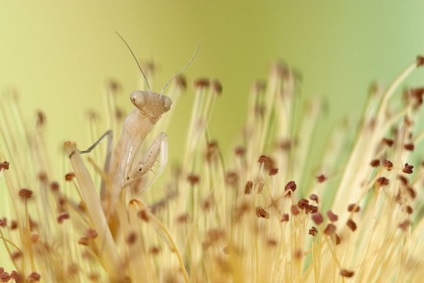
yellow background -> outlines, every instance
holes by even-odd
[[[229,147],[239,133],[246,114],[246,99],[253,80],[266,77],[269,62],[279,57],[303,73],[302,93],[307,96],[316,95],[328,98],[330,113],[326,126],[332,125],[343,116],[357,118],[362,108],[369,84],[375,78],[387,83],[418,54],[424,52],[424,2],[420,1],[178,1],[4,1],[0,3],[0,94],[15,88],[20,92],[21,103],[28,121],[34,118],[34,109],[42,109],[47,113],[49,142],[53,152],[58,154],[61,142],[69,139],[77,141],[82,149],[90,144],[84,114],[87,109],[103,110],[104,81],[108,78],[115,78],[122,82],[126,94],[138,86],[139,74],[128,51],[114,32],[118,31],[125,37],[138,57],[160,62],[160,71],[154,82],[154,89],[159,91],[165,82],[188,61],[200,43],[201,48],[196,60],[185,73],[192,79],[198,76],[218,77],[224,85],[224,94],[217,102],[210,135],[218,138],[223,146]],[[185,130],[193,93],[189,93],[183,100],[169,135],[171,157],[175,156],[181,141],[180,132]],[[119,104],[131,107],[123,96]],[[419,81],[418,75],[409,82]]]

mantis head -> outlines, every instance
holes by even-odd
[[[160,117],[170,109],[172,105],[172,101],[169,97],[150,91],[142,91],[139,90],[131,92],[130,97],[131,101],[136,108],[146,117],[154,124],[160,119]]]

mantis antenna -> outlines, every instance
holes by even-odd
[[[125,44],[131,53],[133,57],[136,62],[136,63],[144,78],[149,91],[151,90],[151,89],[146,76],[141,67],[137,59],[137,58],[127,42],[117,31],[115,31],[116,33],[121,39]]]
[[[189,61],[182,69],[172,76],[170,80],[165,84],[160,93],[162,96],[163,94],[163,93],[168,86],[175,77],[182,73],[185,69],[189,67],[194,60],[197,55],[200,48],[200,45],[199,45],[191,59]]]

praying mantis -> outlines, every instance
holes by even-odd
[[[112,156],[111,152],[112,130],[108,131],[86,150],[79,153],[89,153],[104,137],[108,137],[108,151],[105,163],[105,171],[110,177],[112,185],[107,188],[102,183],[101,195],[102,201],[107,200],[109,203],[109,208],[113,209],[119,199],[122,190],[137,180],[141,178],[152,169],[156,162],[159,161],[159,168],[155,170],[155,174],[144,187],[143,191],[147,189],[160,175],[167,164],[168,154],[167,136],[163,131],[158,135],[142,156],[140,161],[136,162],[135,156],[141,145],[153,127],[163,114],[169,111],[172,105],[172,100],[167,96],[162,94],[171,81],[188,67],[195,58],[200,47],[198,47],[194,55],[185,66],[168,81],[159,93],[151,91],[147,78],[141,67],[138,63],[135,55],[130,47],[123,37],[117,31],[116,33],[128,48],[137,64],[145,80],[148,90],[143,91],[139,90],[133,91],[130,95],[130,99],[132,103],[136,108],[125,118],[122,129],[122,132]],[[126,189],[126,203],[132,197],[130,191]]]

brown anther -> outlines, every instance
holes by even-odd
[[[407,174],[412,174],[413,172],[413,170],[414,166],[410,165],[407,163],[405,163],[404,168],[403,167],[402,172],[406,173]]]
[[[4,216],[1,220],[0,218],[0,227],[6,227],[7,225],[7,220]]]
[[[187,179],[192,186],[196,185],[200,180],[200,177],[197,175],[193,173],[192,173],[188,175]]]
[[[393,164],[392,162],[388,160],[384,160],[383,162],[383,166],[385,167],[387,171],[389,171],[393,168]]]
[[[247,184],[246,182],[244,193],[247,194],[251,194],[253,186],[253,182],[251,181],[247,181]]]
[[[10,229],[13,230],[17,229],[18,227],[18,222],[16,220],[12,220],[10,224]]]
[[[328,210],[327,213],[328,219],[332,222],[336,222],[338,219],[338,215],[335,214],[331,211],[333,210]]]
[[[131,232],[127,235],[126,240],[127,244],[132,245],[136,242],[137,238],[137,234],[135,232]]]
[[[95,239],[98,235],[96,231],[97,230],[91,229],[87,229],[86,232],[86,237],[90,239]]]
[[[370,162],[370,166],[374,167],[378,167],[380,164],[380,160],[379,159],[375,159]]]
[[[93,110],[89,110],[86,112],[86,116],[87,115],[89,120],[94,121],[98,119],[99,117],[99,115]]]
[[[16,251],[12,253],[10,257],[12,260],[16,260],[22,257],[23,256],[22,252],[18,251]]]
[[[212,195],[203,200],[201,206],[204,211],[209,211],[214,204],[214,199]]]
[[[405,144],[404,146],[404,150],[405,149],[409,151],[413,151],[415,147],[413,143],[408,143],[410,144]]]
[[[411,224],[410,220],[405,220],[398,225],[398,226],[401,230],[405,231]]]
[[[110,90],[115,92],[119,90],[121,87],[121,86],[117,81],[113,79],[109,79],[107,83],[107,87],[108,86]]]
[[[41,275],[40,274],[36,272],[32,272],[28,277],[27,280],[31,282],[32,281],[39,281],[41,279]]]
[[[309,199],[317,203],[319,203],[319,197],[315,194],[311,194],[309,197]]]
[[[282,222],[288,222],[289,220],[289,214],[287,213],[283,213],[280,220]]]
[[[418,55],[416,59],[417,68],[423,66],[424,64],[424,56],[420,55]]]
[[[413,208],[412,207],[408,205],[408,206],[405,207],[405,211],[409,214],[412,214],[413,212]]]
[[[405,176],[399,175],[396,177],[401,181],[403,185],[407,186],[408,184],[408,180]]]
[[[270,157],[265,155],[261,155],[258,160],[258,162],[262,164],[265,170],[269,170],[276,167],[275,161]]]
[[[324,175],[322,174],[316,177],[316,178],[319,183],[322,183],[327,180],[327,177]]]
[[[277,240],[270,238],[267,240],[267,245],[270,247],[276,247],[278,244]]]
[[[187,222],[189,218],[189,214],[187,213],[183,213],[179,215],[179,217],[178,215],[176,219],[177,223],[184,224],[182,223],[187,223]]]
[[[410,92],[411,97],[414,99],[413,107],[416,109],[417,108],[423,103],[424,87],[420,87],[420,88],[411,89]]]
[[[65,206],[67,202],[67,199],[63,196],[61,196],[57,198],[57,202],[60,209],[65,209]]]
[[[160,252],[160,248],[157,246],[153,246],[149,248],[149,253],[153,255],[158,255]]]
[[[355,272],[345,269],[341,269],[340,271],[340,275],[343,277],[349,278],[353,277],[354,273]]]
[[[38,225],[30,216],[29,219],[29,223],[30,229],[31,231],[38,227]]]
[[[298,208],[298,206],[294,205],[292,205],[290,209],[292,214],[295,216],[299,214],[300,212]]]
[[[303,210],[305,210],[309,204],[309,200],[303,198],[299,200],[298,203],[298,207]]]
[[[11,277],[9,273],[7,272],[3,272],[0,276],[0,281],[3,282],[9,282],[11,279]]]
[[[219,240],[225,238],[225,231],[221,229],[209,229],[206,234],[207,241],[208,241],[211,243],[217,242]]]
[[[70,218],[70,215],[69,214],[65,212],[65,213],[60,214],[57,218],[58,223],[61,223],[59,224],[63,223],[63,221]]]
[[[123,118],[125,114],[123,110],[119,108],[116,108],[114,112],[115,112],[115,117],[117,121],[121,121]]]
[[[389,185],[389,181],[390,183],[389,179],[388,179],[384,177],[380,177],[376,180],[376,184],[377,184],[381,187]]]
[[[230,171],[225,174],[225,181],[227,185],[232,186],[237,186],[239,178],[238,174],[237,173],[233,171]]]
[[[210,80],[207,78],[199,78],[194,81],[194,87],[197,88],[208,88],[210,84]]]
[[[279,149],[284,150],[290,150],[292,146],[292,140],[286,139],[287,140],[283,140],[279,142],[277,146],[278,146]]]
[[[216,141],[210,141],[207,146],[206,149],[206,160],[209,162],[211,162],[218,153],[218,142]]]
[[[322,214],[318,212],[319,213],[315,213],[311,215],[313,216],[311,217],[315,224],[319,225],[322,224],[324,219],[323,218]]]
[[[60,188],[60,186],[58,182],[54,181],[50,183],[49,186],[52,191],[54,191],[54,192],[59,190]]]
[[[262,163],[269,162],[270,157],[269,159],[269,157],[265,155],[262,155],[259,157],[257,162]]]
[[[222,93],[223,88],[221,82],[215,79],[211,81],[211,87],[214,92],[219,95],[223,94]]]
[[[36,125],[38,126],[42,126],[44,125],[46,121],[46,117],[44,112],[40,111],[37,111],[36,115],[37,115]]]
[[[415,199],[417,194],[416,193],[413,187],[409,186],[406,188],[406,190],[411,199]]]
[[[270,217],[270,213],[265,210],[265,209],[260,206],[258,206],[255,208],[256,216],[259,218],[264,218],[269,219]]]
[[[351,219],[349,219],[346,223],[346,224],[352,231],[353,233],[357,228],[357,226],[355,222]]]
[[[218,144],[216,141],[212,141],[207,144],[206,153],[206,160],[209,162],[213,161],[214,159],[218,154],[219,153]]]
[[[10,163],[6,161],[4,161],[0,163],[0,171],[4,170],[8,170],[9,168]]]
[[[21,282],[23,282],[22,275],[21,277],[20,273],[15,270],[13,270],[10,275],[12,279],[14,279],[16,283]]]
[[[394,141],[392,139],[384,138],[382,140],[383,143],[390,147],[394,144]]]
[[[271,168],[269,171],[269,176],[273,176],[277,174],[278,172],[278,168]]]
[[[306,212],[309,213],[313,214],[318,212],[318,207],[313,205],[308,205],[306,208]]]
[[[183,90],[186,90],[187,88],[187,81],[185,76],[181,74],[180,74],[176,76],[174,80],[175,80],[175,83],[177,87]]]
[[[316,227],[311,227],[308,232],[309,235],[311,235],[315,237],[318,233],[318,231]]]
[[[330,235],[334,234],[336,230],[336,226],[334,224],[330,223],[326,226],[326,227],[324,231],[325,236],[326,235]]]
[[[351,212],[356,213],[360,211],[360,206],[356,204],[349,204],[348,207],[348,211]]]
[[[144,209],[140,210],[138,213],[138,217],[140,217],[143,221],[148,222],[150,218],[147,211]]]
[[[297,187],[295,181],[292,181],[288,182],[285,186],[285,191],[289,191],[289,190],[293,192],[295,191]]]
[[[89,245],[90,239],[89,239],[86,237],[82,237],[78,240],[78,244],[82,245],[87,246]]]
[[[341,243],[341,239],[337,233],[334,233],[332,241],[333,240],[337,246],[338,245]]]
[[[294,253],[294,258],[299,260],[300,259],[303,257],[303,251],[301,249],[297,249]]]
[[[79,205],[77,205],[80,211],[82,212],[86,212],[87,210],[87,206],[85,202],[81,200],[78,204]]]
[[[242,146],[237,146],[234,150],[235,154],[238,156],[244,156],[246,152],[246,149]]]
[[[75,173],[71,172],[69,174],[68,172],[65,176],[65,180],[68,181],[72,181],[74,179],[75,175]]]
[[[18,194],[19,194],[19,195],[23,200],[30,199],[33,193],[31,190],[23,188],[23,189],[20,190]]]
[[[31,243],[37,243],[40,237],[39,234],[32,234],[30,238],[31,238]]]

